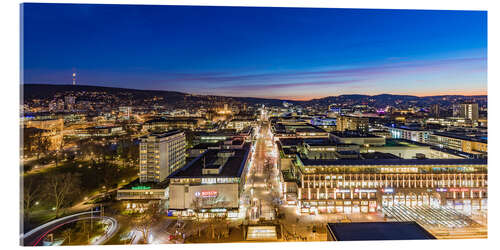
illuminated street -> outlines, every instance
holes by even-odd
[[[242,204],[248,204],[245,208],[247,211],[245,217],[252,223],[256,223],[259,219],[268,220],[273,220],[276,215],[276,209],[279,204],[279,185],[277,177],[278,173],[276,166],[276,151],[273,151],[273,143],[272,143],[269,131],[269,124],[264,120],[266,116],[264,114],[261,116],[263,121],[259,123],[258,130],[256,134],[255,151],[253,161],[247,176],[247,181],[245,185],[245,191],[242,196]]]

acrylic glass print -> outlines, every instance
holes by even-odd
[[[21,4],[21,11],[21,200],[21,245],[32,246],[62,245],[105,245],[183,243],[456,239],[487,238],[488,184],[487,153],[487,11],[407,10],[257,7],[164,6],[79,4]]]

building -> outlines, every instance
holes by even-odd
[[[335,142],[345,144],[356,144],[358,145],[367,147],[368,146],[382,146],[386,144],[386,138],[378,136],[368,133],[362,133],[354,131],[344,131],[342,132],[332,132],[331,131],[330,136]]]
[[[254,124],[255,120],[253,119],[232,119],[232,120],[228,122],[226,128],[231,129],[235,129],[236,131],[240,131],[247,127],[251,126]]]
[[[453,159],[474,158],[472,157],[464,156],[456,152],[450,150],[446,150],[427,144],[420,143],[403,139],[386,139],[386,144],[383,146],[381,146],[366,148],[366,152],[371,153],[376,152],[385,153],[389,153],[405,159],[429,158],[430,159]]]
[[[466,119],[475,121],[479,119],[479,111],[478,104],[476,103],[463,103],[459,104],[455,104],[453,112],[454,117],[464,118]]]
[[[404,139],[416,142],[423,143],[428,143],[430,132],[426,130],[420,128],[403,126],[394,126],[392,127],[387,127],[391,135],[391,138],[396,139]]]
[[[70,95],[66,96],[65,97],[65,102],[66,110],[71,111],[75,109],[75,105],[76,101],[75,103],[76,98],[74,96]]]
[[[343,157],[342,152],[354,152],[354,154],[358,154],[360,150],[360,146],[357,144],[350,144],[336,143],[330,140],[320,139],[308,139],[303,141],[301,145],[300,150],[307,158],[314,159],[337,159]]]
[[[471,120],[463,118],[455,117],[450,117],[446,118],[430,118],[425,121],[426,124],[431,125],[439,125],[445,127],[475,127],[479,125],[479,121],[475,122]]]
[[[132,114],[132,107],[128,106],[122,106],[120,107],[119,108],[119,112],[120,114],[123,118],[128,120]]]
[[[436,147],[450,149],[471,154],[482,155],[487,156],[487,135],[485,134],[468,133],[464,131],[465,132],[435,132],[429,136],[429,144],[436,146]]]
[[[182,117],[161,117],[150,120],[146,121],[143,126],[143,130],[150,131],[155,131],[162,130],[166,131],[176,129],[187,129],[194,130],[198,129],[202,125],[204,125],[204,118]]]
[[[251,156],[250,143],[246,143],[241,149],[209,149],[191,161],[183,167],[171,174],[168,178],[170,182],[169,191],[169,210],[173,215],[190,216],[198,215],[200,217],[205,218],[215,216],[221,216],[236,217],[239,212],[239,208],[240,194],[243,189]]]
[[[374,129],[376,130],[372,130],[368,133],[378,136],[383,137],[387,139],[391,138],[391,134],[388,130],[384,129]]]
[[[75,129],[74,132],[75,136],[82,137],[100,137],[113,136],[123,134],[125,133],[122,126],[95,126],[86,128],[79,129]]]
[[[309,214],[328,213],[367,213],[374,212],[385,207],[402,206],[414,207],[418,206],[437,207],[448,207],[469,214],[474,211],[487,211],[487,159],[368,159],[360,160],[352,159],[330,160],[318,160],[304,159],[297,156],[294,166],[297,172],[298,191],[297,196],[297,205],[300,212]]]
[[[369,128],[369,119],[365,117],[347,116],[338,116],[336,121],[337,125],[337,131],[344,131],[348,130],[353,131],[368,132]]]
[[[214,143],[230,140],[237,139],[241,139],[245,141],[250,141],[252,138],[254,132],[252,127],[247,127],[242,130],[238,132],[234,129],[226,129],[220,130],[213,132],[207,132],[203,131],[195,132],[194,135],[193,144]]]
[[[432,104],[430,108],[430,112],[431,116],[435,118],[439,118],[440,116],[440,108],[439,104]]]
[[[271,127],[271,131],[273,135],[274,140],[285,138],[303,138],[301,139],[310,138],[328,138],[329,136],[328,132],[318,127],[309,124],[285,122],[281,121],[280,122],[272,123]]]
[[[140,183],[153,182],[157,183],[164,181],[166,177],[184,165],[186,161],[185,155],[186,145],[186,138],[184,132],[175,130],[160,134],[151,134],[141,138],[140,147]]]
[[[52,119],[48,118],[48,119],[43,118],[41,119],[27,119],[22,122],[25,128],[34,128],[39,129],[44,131],[43,135],[48,137],[51,141],[51,145],[50,150],[55,150],[59,149],[62,145],[64,129],[64,121],[62,118],[56,119]]]
[[[431,233],[415,222],[357,222],[353,223],[327,223],[327,237],[328,241],[343,241],[386,240],[414,240],[437,239]]]
[[[141,183],[139,178],[121,188],[117,192],[117,200],[147,200],[145,201],[154,200],[164,200],[168,198],[168,193],[167,191],[168,183],[165,181],[157,183],[155,182]]]

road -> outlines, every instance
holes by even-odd
[[[34,246],[41,245],[44,238],[51,233],[60,227],[65,225],[71,223],[82,220],[89,220],[91,219],[96,221],[103,220],[107,223],[109,223],[109,227],[104,235],[92,242],[93,245],[98,245],[103,244],[112,237],[115,235],[119,228],[118,222],[113,218],[106,216],[95,216],[100,213],[96,211],[94,212],[85,212],[71,215],[54,220],[44,224],[28,232],[21,236],[21,244],[27,246]],[[92,213],[94,214],[92,217]]]
[[[265,121],[264,122],[260,122],[257,128],[257,138],[255,145],[254,159],[250,168],[245,186],[245,191],[242,197],[242,203],[246,204],[245,209],[246,213],[245,216],[251,224],[259,221],[259,219],[270,220],[274,219],[276,216],[275,208],[279,205],[279,184],[277,179],[278,173],[279,175],[276,165],[276,153],[269,129],[269,123]]]

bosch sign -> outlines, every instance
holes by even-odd
[[[217,197],[218,193],[217,191],[203,191],[199,192],[195,192],[194,194],[196,197],[209,198]]]

